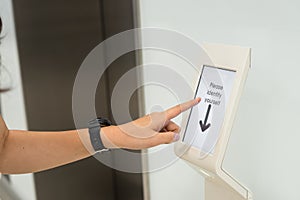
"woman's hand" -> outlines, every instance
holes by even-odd
[[[101,136],[103,143],[106,148],[115,148],[138,149],[142,149],[151,147],[156,146],[162,144],[166,144],[174,142],[179,140],[180,136],[179,137],[180,127],[170,120],[172,119],[200,102],[200,98],[196,98],[196,99],[180,104],[169,109],[165,111],[159,112],[155,112],[140,118],[136,120],[122,125],[106,127],[101,129]]]

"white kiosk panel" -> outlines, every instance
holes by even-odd
[[[237,108],[250,65],[250,48],[234,46],[213,44],[205,44],[204,47],[212,62],[201,66],[199,80],[195,87],[195,96],[202,98],[201,102],[192,109],[189,116],[184,123],[186,126],[180,140],[175,144],[175,153],[193,166],[205,176],[205,196],[206,200],[248,200],[252,199],[251,192],[223,169],[222,165]]]

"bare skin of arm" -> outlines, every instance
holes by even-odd
[[[9,174],[32,173],[52,168],[70,163],[90,156],[95,153],[91,149],[91,144],[83,143],[82,138],[88,138],[88,129],[64,131],[58,132],[39,132],[15,130],[9,130],[0,115],[0,173]],[[178,134],[180,130],[179,126],[172,122],[171,119],[177,116],[182,112],[190,108],[200,102],[200,97],[171,108],[162,112],[152,113],[129,123],[117,126],[103,127],[100,133],[104,146],[109,148],[143,149],[162,144],[172,143],[180,138]]]

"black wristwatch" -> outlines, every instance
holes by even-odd
[[[101,127],[110,126],[111,124],[111,123],[108,119],[102,118],[97,118],[88,122],[89,134],[91,143],[95,152],[101,152],[110,150],[106,148],[105,148],[101,139],[100,134]]]

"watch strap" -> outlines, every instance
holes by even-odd
[[[90,139],[92,146],[95,151],[96,152],[100,152],[107,151],[110,149],[108,149],[104,146],[100,135],[101,127],[103,127],[111,125],[111,124],[108,120],[101,118],[97,118],[95,119],[90,121],[89,124],[89,133]]]

